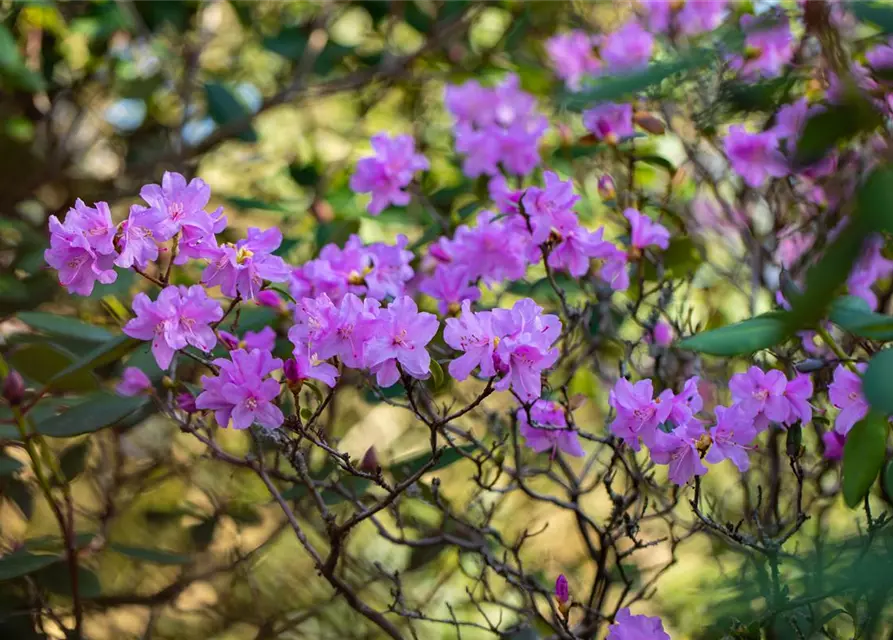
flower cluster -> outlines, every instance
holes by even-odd
[[[445,97],[446,106],[455,119],[456,151],[466,156],[463,165],[463,172],[470,177],[499,174],[501,167],[510,174],[527,175],[540,163],[539,142],[548,125],[546,118],[535,111],[536,103],[534,97],[519,89],[519,77],[510,74],[499,86],[487,88],[472,80],[460,85],[447,87]]]
[[[375,156],[361,159],[357,164],[356,169],[350,181],[350,188],[356,192],[373,194],[366,210],[373,215],[379,215],[388,205],[406,206],[410,200],[410,195],[404,190],[411,182],[415,172],[429,169],[429,163],[423,155],[415,152],[414,139],[408,135],[400,135],[393,138],[385,134],[379,134],[371,138],[371,143]]]
[[[447,318],[443,341],[464,354],[450,363],[448,372],[457,380],[466,380],[476,368],[482,377],[496,378],[495,388],[499,390],[511,389],[522,402],[530,402],[540,398],[542,389],[541,373],[555,364],[559,354],[554,345],[560,334],[562,325],[557,316],[542,313],[543,309],[529,299],[522,299],[515,303],[511,310],[503,309],[475,312],[471,311],[469,302],[464,302],[459,318]]]
[[[331,243],[322,248],[317,258],[291,270],[289,284],[291,294],[296,300],[326,294],[333,303],[339,303],[348,293],[380,300],[399,297],[407,293],[407,283],[413,278],[414,272],[410,264],[414,254],[406,249],[409,240],[403,235],[397,236],[395,244],[375,243],[366,246],[358,235],[351,235],[343,248]]]
[[[268,375],[282,368],[282,360],[273,357],[268,351],[260,349],[250,350],[238,349],[231,352],[229,359],[221,358],[214,360],[213,364],[220,368],[217,376],[203,376],[201,380],[202,392],[195,400],[196,408],[214,411],[217,424],[226,427],[232,422],[233,429],[246,429],[256,422],[266,428],[276,428],[282,424],[284,417],[280,409],[274,404],[281,392],[280,382]]]
[[[558,450],[573,456],[579,457],[583,456],[584,452],[580,444],[578,435],[568,424],[564,408],[554,401],[541,399],[530,405],[529,412],[522,406],[516,413],[519,434],[524,438],[526,446],[539,453],[548,451],[553,457]]]
[[[648,447],[654,463],[669,465],[669,479],[679,485],[708,472],[701,459],[714,464],[729,459],[742,472],[750,466],[747,452],[756,436],[773,424],[783,427],[811,421],[812,409],[809,401],[813,393],[812,381],[806,374],[800,374],[789,380],[778,370],[765,371],[753,366],[747,372],[732,376],[729,385],[733,402],[730,407],[716,406],[713,426],[707,429],[697,415],[703,408],[697,377],[690,378],[678,395],[668,388],[655,397],[652,381],[647,379],[633,384],[625,379],[618,380],[610,394],[610,404],[617,413],[610,430],[637,452],[642,444]]]

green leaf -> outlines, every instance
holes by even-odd
[[[875,2],[852,2],[847,6],[847,10],[851,12],[855,17],[861,21],[870,23],[878,27],[883,35],[889,34],[893,33],[893,8],[888,4],[883,4]]]
[[[859,194],[859,214],[863,219],[865,223],[872,231],[893,233],[893,211],[891,211],[890,202],[893,202],[893,168],[888,164],[876,168],[868,178],[862,187]]]
[[[166,565],[183,565],[190,562],[190,557],[186,555],[164,550],[150,549],[112,543],[109,547],[116,552],[135,559],[155,564]]]
[[[440,364],[436,360],[432,359],[430,365],[431,376],[426,382],[433,393],[442,389],[445,383],[446,379],[445,373]]]
[[[45,90],[45,80],[26,65],[13,35],[5,25],[0,24],[0,75],[12,85],[29,93],[36,93]]]
[[[824,158],[827,154],[841,143],[851,139],[861,133],[875,130],[882,122],[881,116],[867,100],[860,98],[849,100],[839,105],[829,105],[821,112],[809,117],[798,141],[793,160],[794,167],[803,167],[811,165]]]
[[[876,412],[872,411],[862,420],[857,423],[848,434],[844,448],[842,485],[844,498],[847,505],[852,508],[857,506],[870,489],[880,471],[885,459],[887,434],[889,426],[884,416]]]
[[[57,382],[74,373],[84,371],[91,371],[121,359],[143,343],[127,336],[121,335],[100,345],[60,372],[47,383],[54,388]]]
[[[283,57],[293,61],[300,61],[309,40],[309,37],[304,27],[288,27],[281,30],[278,34],[264,38],[262,42],[263,47]]]
[[[313,164],[308,164],[302,165],[294,164],[289,167],[289,174],[294,181],[299,185],[305,187],[311,187],[316,185],[320,179],[320,175],[317,167]]]
[[[882,480],[884,491],[888,499],[893,499],[893,460],[886,462],[886,464],[883,471]]]
[[[431,453],[427,452],[401,461],[396,462],[387,468],[398,480],[411,476],[428,463],[431,458]],[[464,459],[477,449],[476,444],[466,444],[458,447],[442,449],[440,456],[434,464],[427,472],[440,470]]]
[[[878,341],[893,340],[893,317],[873,312],[863,299],[853,296],[843,296],[832,303],[829,314],[829,318],[832,322],[848,332],[858,336]]]
[[[257,133],[250,125],[251,112],[242,104],[228,88],[218,82],[208,82],[204,86],[209,115],[217,124],[222,126],[233,122],[244,121],[246,126],[236,137],[245,142],[253,143],[258,141]]]
[[[582,110],[601,102],[617,102],[652,87],[677,74],[691,71],[707,66],[715,57],[714,51],[706,49],[695,49],[674,60],[655,63],[641,71],[625,75],[600,77],[595,81],[592,89],[567,96],[564,101],[564,105],[571,110]]]
[[[3,483],[3,488],[2,495],[11,500],[18,508],[26,520],[30,520],[33,513],[34,502],[34,498],[28,486],[24,483],[14,478],[7,478]]]
[[[347,493],[352,495],[357,498],[361,497],[372,485],[371,481],[361,477],[355,476],[347,476],[338,481],[338,485],[344,489]],[[321,494],[324,503],[329,506],[335,505],[348,500],[342,493],[334,489],[325,489]]]
[[[784,312],[770,312],[735,324],[704,332],[686,338],[677,343],[678,347],[716,356],[730,356],[745,355],[780,344],[789,336],[786,326]]]
[[[226,198],[226,200],[240,209],[246,210],[251,209],[275,212],[280,213],[287,213],[288,209],[281,204],[267,201],[256,198],[249,198],[231,196]]]
[[[40,554],[35,554],[22,550],[17,550],[0,558],[0,581],[8,580],[30,574],[61,560],[60,555]]]
[[[21,462],[14,458],[8,456],[4,454],[0,454],[0,476],[9,476],[25,466]]]
[[[664,278],[677,279],[682,279],[692,276],[701,265],[703,261],[696,244],[690,237],[680,236],[670,240],[668,248],[660,254],[664,269]],[[644,266],[644,278],[649,281],[656,281],[658,272],[655,266],[647,261]]]
[[[98,343],[105,342],[115,337],[110,332],[103,328],[91,325],[74,318],[41,312],[19,312],[16,317],[31,328],[49,335],[72,338],[84,341]]]
[[[70,482],[83,472],[85,468],[89,449],[89,439],[67,448],[62,452],[59,463],[63,476]]]
[[[876,353],[870,361],[863,375],[862,385],[864,394],[872,408],[885,414],[893,414],[893,364],[893,347]]]
[[[149,401],[143,397],[124,397],[102,392],[92,395],[85,401],[60,414],[51,417],[37,424],[37,431],[43,435],[54,437],[70,437],[94,432],[115,425],[143,407]]]
[[[67,596],[72,596],[72,585],[69,567],[66,562],[60,562],[48,566],[38,571],[34,576],[35,580],[54,593]],[[101,584],[98,577],[94,572],[82,566],[78,566],[77,576],[79,596],[83,598],[95,598],[101,594]]]
[[[403,17],[404,21],[421,34],[423,35],[427,34],[429,30],[434,23],[432,17],[422,10],[416,1],[401,3],[404,12]]]
[[[48,343],[43,342],[24,345],[11,353],[8,358],[11,365],[27,378],[41,384],[47,384],[52,381],[53,388],[60,391],[85,392],[97,390],[99,386],[95,377],[90,371],[84,370],[76,371],[63,375],[58,374],[67,370],[77,360],[75,356],[65,351]]]

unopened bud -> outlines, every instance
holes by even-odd
[[[171,389],[176,387],[176,383],[173,379],[168,376],[164,376],[161,381],[163,388],[167,389]]]
[[[699,438],[696,444],[696,447],[699,453],[702,459],[706,454],[713,442],[711,438],[707,433],[703,433]]]
[[[289,388],[293,393],[297,393],[300,389],[303,383],[303,379],[301,377],[297,361],[293,358],[286,360],[283,367],[285,378]]]
[[[633,116],[634,123],[644,130],[656,135],[663,135],[665,132],[665,125],[658,119],[649,113],[647,112],[638,112]]]
[[[374,446],[370,446],[368,450],[365,453],[361,461],[360,466],[360,470],[370,473],[376,472],[380,467],[376,451]]]
[[[220,330],[218,333],[220,339],[228,349],[232,350],[239,347],[239,341],[238,337],[228,332]]]
[[[280,309],[282,305],[282,302],[279,296],[275,291],[267,289],[259,292],[256,296],[255,301],[258,305],[270,308]]]
[[[16,406],[21,404],[23,400],[25,391],[25,384],[21,375],[15,370],[10,370],[4,381],[2,393],[5,400],[12,406]]]
[[[188,392],[182,392],[176,396],[176,400],[178,408],[187,413],[194,413],[198,411],[196,405],[194,396]]]
[[[317,221],[324,223],[331,222],[334,218],[334,210],[331,204],[324,200],[317,199],[313,201],[310,207],[310,211]]]
[[[561,615],[566,619],[571,605],[572,600],[569,591],[569,585],[566,577],[561,573],[556,580],[555,587],[555,595],[558,605],[558,609]]]

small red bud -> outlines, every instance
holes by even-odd
[[[3,396],[11,406],[17,406],[21,404],[23,400],[25,391],[25,384],[21,375],[16,370],[10,370],[4,381],[2,392]]]
[[[360,470],[370,473],[376,472],[380,467],[374,446],[370,446],[362,458],[360,465]]]

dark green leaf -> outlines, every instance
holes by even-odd
[[[871,359],[863,375],[863,393],[873,409],[886,414],[893,414],[893,364],[893,347],[876,353]]]
[[[893,233],[893,211],[891,211],[890,202],[893,202],[893,168],[889,165],[884,165],[875,169],[862,187],[859,194],[859,214],[863,219],[865,224],[873,231]]]
[[[833,302],[829,314],[829,319],[837,325],[852,334],[874,340],[893,340],[893,317],[873,312],[863,299],[853,296],[843,296]]]
[[[33,575],[36,581],[53,593],[68,596],[72,596],[72,583],[69,568],[66,562],[61,562],[47,566]],[[95,573],[82,566],[78,566],[77,577],[79,596],[83,598],[95,598],[101,594],[101,583]]]
[[[113,426],[143,407],[149,401],[143,397],[124,397],[101,392],[89,396],[87,400],[58,415],[53,416],[37,424],[37,431],[44,435],[54,437],[70,437],[94,432],[107,427]]]
[[[404,460],[396,462],[387,468],[396,478],[401,479],[411,476],[428,463],[432,457],[430,452],[425,453]],[[472,444],[467,444],[454,448],[450,448],[442,449],[439,458],[427,472],[439,470],[447,467],[466,458],[476,450],[476,445]]]
[[[68,448],[62,452],[60,459],[60,466],[63,474],[67,481],[71,481],[83,472],[85,468],[89,449],[89,440],[85,440]]]
[[[306,187],[310,187],[314,186],[318,183],[320,176],[319,172],[315,165],[311,164],[300,165],[294,164],[289,167],[289,173],[292,179],[299,185]]]
[[[142,344],[141,341],[123,335],[114,338],[98,346],[93,350],[61,371],[48,383],[54,387],[57,382],[77,372],[94,370],[108,364],[119,360]]]
[[[883,415],[873,411],[857,423],[848,434],[844,448],[842,485],[844,498],[847,505],[852,508],[858,505],[862,499],[867,494],[879,473],[884,462],[887,436],[889,425]]]
[[[287,27],[274,36],[267,37],[263,39],[263,47],[292,61],[300,61],[309,40],[308,32],[302,27]]]
[[[35,554],[22,550],[17,550],[0,558],[0,581],[8,580],[35,572],[61,560],[60,556],[47,554]]]
[[[94,326],[70,317],[41,312],[21,312],[17,314],[17,318],[30,327],[42,333],[54,336],[67,337],[90,342],[101,343],[111,340],[114,336],[104,328]]]
[[[34,502],[34,498],[28,486],[24,483],[14,478],[8,478],[3,481],[2,485],[3,489],[2,494],[14,502],[26,520],[30,520],[33,513]]]
[[[803,167],[811,165],[822,159],[841,143],[851,139],[860,133],[872,131],[882,123],[881,116],[868,101],[860,98],[851,100],[838,105],[829,105],[821,112],[809,117],[798,141],[793,161],[795,167]]]
[[[344,46],[329,40],[314,62],[314,72],[323,76],[328,75],[334,68],[344,57],[353,52],[353,47]]]
[[[361,497],[372,486],[372,481],[356,476],[347,476],[337,482],[338,484],[347,494],[357,498]],[[343,495],[343,493],[333,488],[324,490],[321,494],[324,503],[329,506],[341,503],[349,499]]]
[[[240,209],[252,209],[282,213],[289,212],[282,204],[267,201],[256,198],[247,198],[231,196],[226,198],[226,200]]]
[[[183,565],[190,562],[190,557],[188,556],[169,551],[136,547],[112,543],[109,547],[118,553],[143,561],[155,564],[166,565]]]
[[[69,369],[77,359],[74,355],[48,343],[44,342],[27,344],[13,351],[8,358],[11,365],[27,378],[41,384],[48,384],[51,380],[53,388],[60,391],[87,392],[98,389],[98,383],[95,377],[90,371],[84,370],[76,371],[63,375],[58,374]]]
[[[434,22],[431,16],[422,10],[416,1],[401,3],[404,11],[403,17],[406,23],[407,23],[422,35],[426,35]]]
[[[437,560],[443,552],[449,550],[450,545],[446,543],[421,546],[414,548],[410,556],[409,563],[405,571],[413,571],[421,568]]]
[[[893,6],[876,2],[852,2],[847,7],[848,11],[852,12],[855,17],[863,22],[868,22],[878,27],[884,35],[893,33]]]
[[[883,487],[888,500],[893,500],[893,460],[887,462],[884,468],[882,477]]]
[[[209,115],[217,124],[221,126],[236,122],[244,122],[244,126],[237,136],[242,141],[253,143],[258,141],[258,137],[250,123],[251,113],[235,96],[228,88],[218,82],[208,82],[204,86]]]
[[[785,314],[781,312],[770,312],[735,324],[700,333],[677,342],[678,347],[717,356],[728,356],[745,355],[780,344],[788,337],[785,321]]]
[[[8,456],[4,454],[0,454],[0,476],[8,476],[13,474],[24,466],[21,462],[14,458]]]
[[[13,86],[29,93],[36,93],[45,89],[45,80],[26,65],[18,46],[12,34],[5,25],[0,24],[0,76]]]
[[[714,52],[704,49],[695,49],[672,61],[654,63],[642,71],[620,76],[599,77],[593,88],[579,93],[566,96],[564,103],[567,108],[574,110],[582,110],[601,102],[611,102],[620,101],[632,95],[654,86],[679,73],[692,71],[707,66],[715,57]]]

